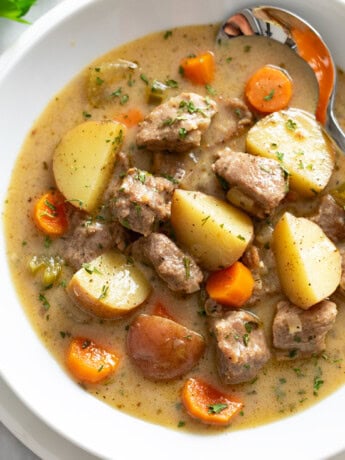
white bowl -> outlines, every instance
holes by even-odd
[[[250,458],[254,455],[259,458],[300,459],[326,458],[345,449],[345,431],[343,415],[345,411],[345,387],[308,410],[278,422],[248,430],[221,433],[217,436],[203,436],[174,431],[136,419],[109,407],[80,389],[62,370],[36,336],[22,310],[12,285],[6,261],[5,243],[1,232],[0,253],[1,275],[0,365],[3,378],[27,406],[46,423],[75,443],[101,457],[126,459],[146,456],[155,459],[197,458],[208,459],[219,453],[228,457]],[[1,203],[3,203],[13,164],[27,131],[53,95],[88,63],[111,48],[152,31],[168,29],[180,25],[221,21],[230,12],[258,2],[241,0],[88,0],[66,0],[40,20],[24,34],[16,45],[0,59],[0,137],[1,141],[0,176]],[[345,54],[343,48],[345,41],[345,2],[340,0],[311,0],[304,2],[297,0],[270,0],[270,4],[279,5],[292,10],[309,20],[322,34],[333,52],[337,64],[345,68]]]

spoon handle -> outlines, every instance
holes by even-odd
[[[345,154],[345,134],[343,130],[340,126],[333,112],[334,111],[329,111],[326,124],[325,127],[327,131],[334,140],[340,149],[342,150],[343,154]]]

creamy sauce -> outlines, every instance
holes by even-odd
[[[150,313],[158,301],[166,305],[175,320],[203,335],[208,341],[207,352],[196,367],[184,377],[170,382],[152,382],[143,378],[139,370],[132,365],[125,351],[127,328],[137,311],[125,318],[115,321],[93,319],[72,305],[64,290],[73,272],[65,266],[58,287],[43,292],[39,275],[33,276],[28,269],[28,262],[34,254],[58,254],[62,247],[58,240],[50,241],[37,230],[32,221],[33,202],[54,183],[52,172],[52,155],[57,144],[66,131],[85,120],[85,114],[91,114],[93,120],[110,119],[134,106],[146,113],[153,109],[147,105],[145,83],[137,73],[132,85],[125,87],[130,99],[123,105],[118,101],[96,109],[90,106],[86,92],[89,69],[85,69],[53,99],[30,131],[16,164],[8,193],[5,217],[8,258],[16,288],[24,309],[39,337],[58,362],[64,367],[64,355],[71,336],[84,336],[120,353],[122,359],[119,370],[112,378],[102,384],[85,386],[86,390],[112,406],[151,422],[175,428],[214,433],[217,429],[192,421],[184,411],[180,402],[181,388],[187,377],[197,375],[221,388],[214,361],[214,350],[207,332],[199,293],[184,298],[173,293],[148,269],[149,276],[156,291],[138,311]],[[275,42],[260,37],[240,38],[220,45],[215,44],[216,26],[197,26],[173,30],[171,35],[164,39],[164,33],[154,34],[114,50],[93,63],[92,67],[121,58],[139,63],[141,73],[151,80],[155,79],[163,81],[170,79],[178,81],[179,89],[169,89],[169,97],[186,90],[195,91],[195,87],[178,74],[178,64],[184,56],[206,50],[214,51],[216,58],[217,72],[212,87],[219,94],[231,97],[243,97],[244,83],[256,69],[267,63],[286,67],[294,83],[294,94],[290,105],[314,112],[317,100],[313,75],[292,51]],[[232,423],[231,428],[245,428],[267,423],[311,406],[333,391],[345,382],[345,343],[343,327],[345,320],[344,300],[337,297],[338,315],[335,326],[327,338],[327,350],[321,357],[291,362],[277,362],[272,358],[252,382],[222,388],[244,400],[245,407]],[[264,300],[252,309],[264,322],[268,343],[271,344],[271,322],[278,297]],[[134,163],[149,170],[152,157],[137,150],[133,144],[137,128],[130,128],[124,148],[131,148]],[[345,127],[345,78],[341,73],[336,111]],[[204,158],[201,150],[196,150],[193,155],[204,164],[203,174],[209,175],[210,159]],[[231,146],[240,150],[244,149],[244,138],[240,137],[230,142]],[[337,182],[345,170],[344,164],[339,170],[333,182]],[[319,389],[315,387],[316,378],[324,382]],[[42,294],[49,303],[50,309],[42,304]],[[306,202],[305,208],[309,213],[313,206]],[[206,95],[206,90],[202,87],[197,90]]]

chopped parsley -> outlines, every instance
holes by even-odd
[[[181,127],[178,132],[179,136],[179,138],[183,140],[184,139],[185,139],[188,133],[188,131],[183,127]]]
[[[274,95],[275,91],[273,88],[267,95],[262,98],[266,101],[268,101],[272,100],[272,99]]]
[[[243,342],[246,347],[248,346],[250,338],[248,333],[245,333],[243,336]]]
[[[96,84],[100,86],[104,83],[104,80],[102,79],[98,76],[96,78]]]
[[[140,79],[147,85],[149,85],[149,81],[147,76],[144,74],[140,74]]]
[[[96,267],[92,267],[90,263],[83,263],[82,266],[87,273],[90,274],[101,274],[101,273]]]
[[[164,33],[163,38],[166,40],[170,37],[172,36],[173,32],[170,30],[168,30]]]
[[[227,408],[228,408],[228,404],[224,403],[214,403],[216,404],[209,405],[208,408],[208,413],[211,414],[218,414]]]
[[[211,96],[215,96],[217,93],[215,89],[209,84],[207,84],[206,83],[205,88],[208,94],[213,95]]]
[[[109,285],[105,285],[107,284],[103,285],[101,289],[101,293],[99,297],[99,300],[104,299],[107,295],[109,289]]]
[[[178,88],[178,82],[175,80],[171,79],[167,79],[164,84],[170,88]]]
[[[39,293],[39,300],[42,304],[45,310],[49,310],[50,306],[51,306],[49,302],[45,296],[41,293]]]
[[[286,123],[285,124],[286,128],[291,131],[294,131],[297,127],[297,123],[292,120],[293,119],[288,119]]]
[[[185,426],[186,424],[186,422],[182,420],[180,420],[177,425],[178,428],[181,428]]]
[[[90,118],[93,116],[91,114],[85,111],[83,111],[82,114],[84,118]]]

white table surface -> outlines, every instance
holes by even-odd
[[[61,440],[59,436],[36,417],[26,408],[0,377],[0,391],[2,399],[7,402],[0,407],[0,419],[5,423],[0,423],[0,460],[39,460],[40,457],[44,460],[96,460],[96,457],[81,450],[66,440]],[[22,24],[0,18],[0,54],[12,45],[16,40],[30,25]],[[25,18],[32,23],[42,15],[62,1],[63,0],[37,0],[37,4],[33,6]],[[35,453],[18,440],[16,436],[22,439],[25,443],[42,456],[38,457]],[[329,460],[345,460],[345,454],[340,454]],[[16,414],[9,414],[15,410]],[[46,455],[41,453],[46,451]]]

